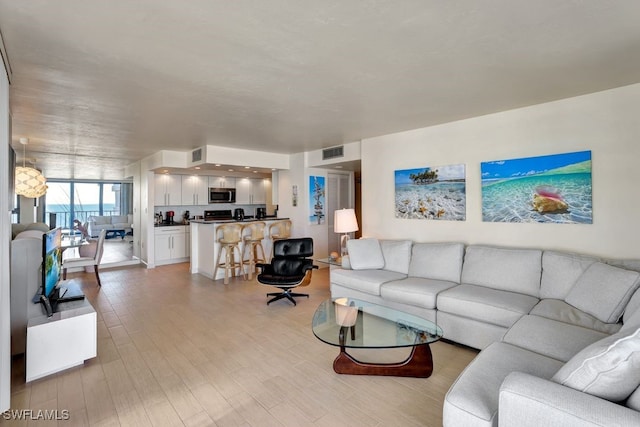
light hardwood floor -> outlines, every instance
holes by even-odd
[[[265,294],[272,289],[253,281],[233,279],[228,286],[188,272],[188,263],[147,269],[141,267],[101,270],[102,288],[98,291],[93,273],[73,273],[69,279],[80,284],[98,313],[98,356],[81,366],[28,384],[24,383],[24,359],[13,360],[11,409],[69,409],[70,419],[66,421],[0,421],[0,425],[125,426],[438,426],[442,424],[442,406],[444,395],[459,373],[476,355],[476,351],[441,342],[432,345],[435,373],[427,379],[337,375],[331,368],[338,349],[316,340],[311,330],[311,319],[317,305],[329,296],[328,269],[315,270],[312,284],[306,288],[311,298],[301,298],[295,307],[283,299],[267,307]]]

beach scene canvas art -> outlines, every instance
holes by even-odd
[[[395,171],[395,218],[464,221],[466,217],[466,197],[465,164],[402,170]]]
[[[514,222],[571,223],[592,224],[592,202],[591,151],[577,152],[526,158],[485,162],[481,163],[482,185],[482,207],[483,221],[492,222]]]

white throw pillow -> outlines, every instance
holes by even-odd
[[[380,244],[385,263],[384,268],[386,270],[398,272],[404,274],[408,273],[411,256],[411,250],[413,242],[409,240],[381,240]]]
[[[347,240],[347,249],[352,270],[377,269],[383,269],[385,262],[379,241],[374,238],[362,238],[364,239]]]
[[[97,225],[102,225],[111,224],[111,218],[107,216],[95,216],[91,218],[93,218],[93,222]]]
[[[621,332],[605,338],[583,349],[571,359],[553,376],[552,380],[568,387],[614,402],[620,402],[630,396],[640,383],[640,328],[625,333]]]
[[[580,276],[565,299],[566,302],[606,323],[617,323],[632,295],[640,284],[640,273],[615,267],[599,262],[595,262]]]

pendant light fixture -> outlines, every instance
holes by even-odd
[[[23,167],[17,166],[15,172],[15,192],[19,195],[29,198],[38,198],[44,195],[47,189],[46,180],[39,170],[25,166],[26,152],[26,146],[28,143],[28,138],[20,138],[20,142],[23,146]]]

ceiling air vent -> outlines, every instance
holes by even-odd
[[[325,160],[341,157],[344,157],[344,148],[343,146],[340,146],[331,148],[323,149],[322,152],[322,159]]]
[[[192,163],[198,162],[202,160],[202,148],[199,148],[199,149],[192,151]]]

